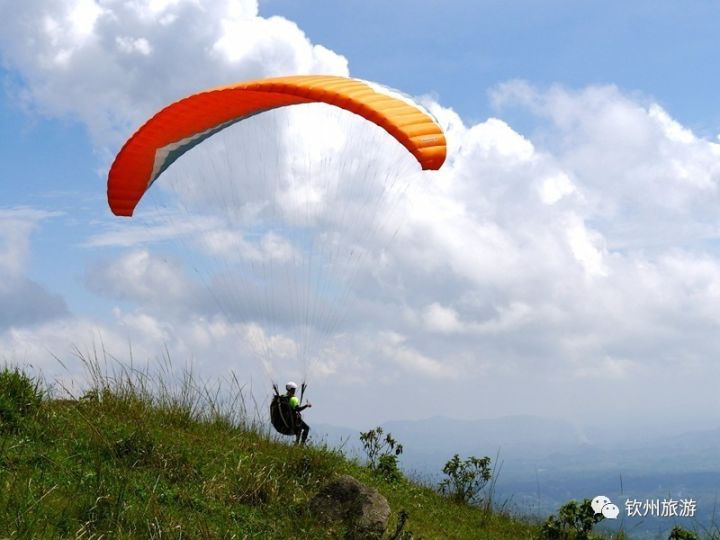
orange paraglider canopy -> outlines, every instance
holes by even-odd
[[[146,122],[125,144],[117,156],[110,170],[108,180],[108,202],[113,213],[120,216],[131,216],[140,199],[153,182],[181,155],[217,132],[249,116],[275,108],[295,104],[322,102],[353,112],[380,126],[401,143],[417,160],[423,169],[439,169],[446,157],[446,141],[442,130],[429,114],[406,98],[377,84],[338,76],[292,76],[245,82],[208,90],[184,98],[163,109]]]

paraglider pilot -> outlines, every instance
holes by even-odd
[[[309,402],[305,405],[300,406],[300,399],[296,396],[297,384],[291,381],[286,384],[286,388],[289,405],[295,417],[295,428],[296,444],[300,443],[305,444],[310,430],[309,426],[304,422],[300,413],[305,409],[313,406]]]

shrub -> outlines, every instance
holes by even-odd
[[[42,394],[34,380],[16,368],[12,370],[6,368],[0,374],[0,432],[7,433],[20,431],[26,419],[36,412],[42,400]]]
[[[585,499],[580,503],[573,500],[567,503],[560,508],[557,516],[550,516],[543,525],[541,531],[540,538],[544,540],[588,540],[592,531],[593,526],[604,518],[602,514],[596,514],[592,508],[590,499]]]
[[[403,477],[398,465],[398,455],[388,454],[379,457],[376,471],[389,482],[399,482]]]
[[[491,459],[487,457],[479,458],[472,456],[463,461],[456,453],[443,467],[443,473],[448,477],[440,482],[439,486],[441,493],[460,503],[469,503],[477,500],[480,493],[492,476],[490,467]]]
[[[372,430],[360,434],[360,440],[363,444],[363,448],[367,457],[369,467],[389,481],[397,481],[402,478],[402,474],[398,466],[398,457],[403,451],[403,446],[388,433],[383,437],[383,430],[380,426]]]

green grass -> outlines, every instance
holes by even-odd
[[[223,412],[214,399],[219,393],[196,388],[188,378],[174,390],[150,383],[146,375],[127,370],[116,376],[94,373],[95,388],[84,399],[62,400],[44,398],[37,406],[24,409],[14,418],[15,428],[0,429],[0,538],[343,538],[347,532],[343,527],[317,523],[306,511],[307,504],[323,483],[335,475],[349,474],[379,490],[388,500],[393,511],[389,531],[394,532],[401,510],[409,515],[403,530],[412,532],[404,538],[470,538],[517,539],[537,537],[539,526],[536,522],[451,502],[430,488],[404,480],[389,484],[356,461],[346,459],[339,450],[316,447],[297,447],[275,440],[245,416]],[[232,411],[244,410],[240,401]]]

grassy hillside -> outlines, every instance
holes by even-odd
[[[193,391],[188,383],[174,393],[162,386],[150,391],[143,377],[96,378],[96,388],[78,400],[35,399],[21,373],[6,371],[0,375],[0,537],[29,538],[342,538],[346,532],[342,527],[319,524],[307,511],[307,504],[323,483],[335,475],[349,474],[380,491],[388,500],[393,511],[387,538],[489,538],[508,539],[531,538],[537,534],[538,526],[523,520],[454,503],[436,494],[432,489],[403,480],[390,484],[331,448],[290,446],[215,405],[207,391]],[[407,513],[403,536],[394,534],[402,510]]]

